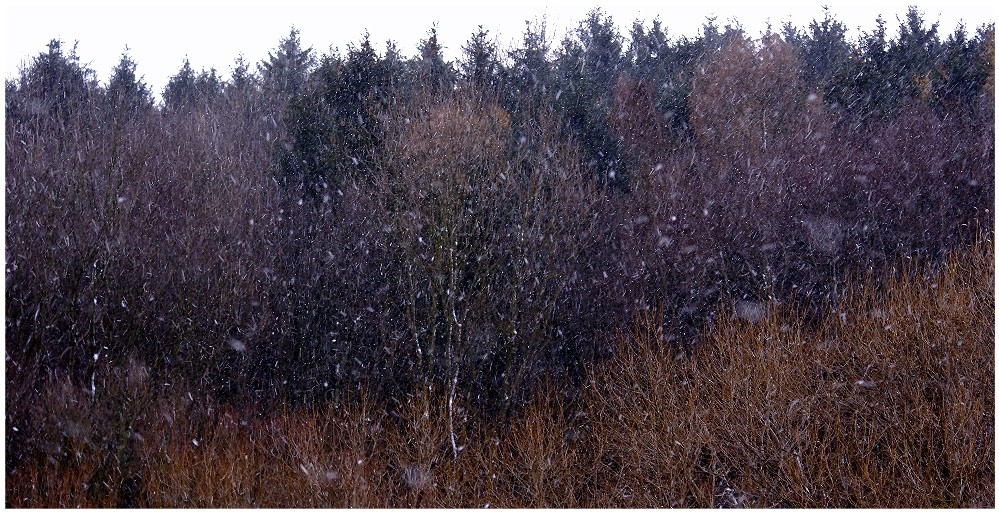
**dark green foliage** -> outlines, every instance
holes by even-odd
[[[8,101],[6,111],[8,121],[24,122],[30,119],[38,122],[65,125],[80,119],[93,100],[96,87],[93,71],[82,65],[76,53],[75,45],[68,55],[63,52],[61,41],[53,39],[49,42],[47,52],[39,54],[27,69],[22,70],[16,88],[17,94],[7,94]]]
[[[314,202],[328,202],[345,174],[357,172],[363,174],[369,167],[382,138],[381,114],[396,98],[401,69],[394,53],[382,58],[377,55],[366,32],[359,46],[348,45],[346,60],[334,53],[323,57],[302,93],[291,98],[286,115],[290,140],[288,147],[280,148],[280,162],[283,185],[301,187],[303,194]]]
[[[17,85],[15,81],[8,79],[5,82],[5,96],[7,99],[5,103],[5,120],[12,121],[22,107],[17,100]]]
[[[937,76],[934,82],[933,101],[941,109],[953,108],[954,103],[969,106],[980,100],[988,100],[985,89],[989,76],[989,67],[993,65],[986,57],[988,51],[987,46],[994,38],[994,25],[983,26],[977,32],[974,38],[969,39],[963,23],[943,42],[939,63],[935,69]]]
[[[186,57],[182,66],[176,75],[170,78],[163,94],[164,104],[167,111],[174,112],[185,112],[197,109],[203,109],[207,105],[213,103],[223,92],[224,85],[214,68],[207,71],[202,70],[196,74]]]
[[[627,58],[632,76],[640,80],[661,83],[667,78],[667,68],[666,64],[668,54],[671,50],[667,34],[659,19],[655,18],[648,30],[637,20],[633,23],[630,36],[630,41],[627,54]]]
[[[495,91],[499,85],[503,70],[499,61],[495,43],[488,39],[489,31],[484,29],[480,24],[477,30],[462,49],[463,57],[459,64],[461,76],[469,83],[483,91]]]
[[[701,39],[693,40],[683,37],[674,41],[669,40],[660,21],[657,17],[647,29],[641,22],[635,21],[632,27],[627,57],[627,70],[631,77],[649,86],[653,91],[655,101],[663,118],[663,126],[667,128],[674,138],[686,135],[689,129],[689,110],[688,101],[695,66],[702,56]]]
[[[226,89],[227,93],[231,91],[247,91],[255,86],[256,78],[250,71],[249,64],[245,62],[244,58],[241,54],[236,60],[230,79],[226,85]]]
[[[419,87],[427,89],[433,94],[449,91],[455,79],[455,74],[451,64],[445,61],[443,54],[443,48],[437,37],[436,24],[428,31],[426,39],[420,41],[416,58],[411,63],[411,69],[415,82]]]
[[[312,48],[302,48],[298,30],[292,27],[288,36],[280,41],[278,47],[274,52],[270,52],[267,59],[258,65],[263,87],[268,94],[281,98],[293,97],[303,92],[307,79],[312,68],[315,64],[315,58],[312,52]]]
[[[823,92],[827,97],[837,93],[832,89],[838,85],[837,81],[846,71],[851,59],[852,49],[846,37],[847,27],[841,22],[835,19],[827,7],[823,9],[824,18],[820,21],[814,19],[809,25],[807,31],[799,31],[790,24],[785,25],[783,32],[785,40],[798,49],[801,68],[801,77],[808,88]]]
[[[396,97],[403,90],[404,84],[404,79],[406,68],[404,59],[395,42],[389,39],[385,44],[386,50],[382,60],[382,67],[387,86],[385,97],[385,101],[391,104],[395,103]]]
[[[623,42],[621,37],[614,25],[611,17],[604,15],[598,8],[588,13],[587,17],[576,30],[576,38],[583,51],[583,60],[579,64],[582,75],[595,84],[598,89],[608,90],[622,68],[622,54]]]
[[[105,92],[107,107],[118,116],[132,117],[148,111],[153,105],[151,92],[146,84],[135,74],[137,65],[126,52],[122,56],[118,65],[112,70],[112,74]]]
[[[208,103],[215,101],[218,96],[222,93],[224,85],[214,68],[200,71],[195,81],[195,89],[197,92],[198,101]]]
[[[859,48],[855,51],[838,88],[834,89],[828,100],[839,104],[856,117],[863,119],[873,116],[882,117],[899,101],[899,93],[890,60],[885,21],[879,16],[874,31],[862,35],[859,42]]]
[[[734,39],[744,38],[747,36],[738,22],[731,24],[726,24],[721,31],[715,21],[716,17],[708,17],[706,21],[702,26],[702,36],[698,39],[701,56],[705,57],[718,52]]]
[[[303,195],[315,201],[319,200],[321,190],[327,188],[327,179],[332,170],[326,163],[337,158],[329,153],[338,150],[329,143],[334,129],[333,119],[312,102],[309,95],[302,95],[291,99],[287,108],[287,120],[290,143],[279,147],[280,183],[286,187],[300,187]]]
[[[915,7],[910,7],[903,22],[900,26],[898,36],[892,40],[888,51],[897,84],[896,89],[903,96],[926,99],[932,92],[932,83],[942,48],[937,31],[938,22],[926,27],[921,14]]]
[[[592,10],[575,31],[575,37],[565,39],[556,64],[559,76],[559,96],[556,103],[565,116],[569,125],[581,142],[587,154],[587,166],[592,176],[599,181],[627,189],[627,170],[621,157],[619,141],[610,133],[608,120],[612,102],[612,84],[624,68],[623,44],[611,18],[604,15],[599,9]]]
[[[511,64],[508,73],[508,86],[505,90],[504,104],[515,114],[529,105],[538,105],[541,101],[555,95],[553,67],[550,57],[551,43],[548,36],[546,24],[544,20],[535,23],[527,22],[523,36],[522,45],[509,53]]]
[[[885,119],[902,109],[916,103],[932,105],[941,113],[946,103],[953,107],[967,105],[981,96],[985,90],[990,68],[984,43],[988,38],[988,28],[983,28],[974,39],[968,40],[964,26],[960,27],[944,41],[940,40],[937,22],[927,27],[920,12],[912,6],[900,26],[897,37],[889,40],[885,23],[879,16],[876,30],[862,35],[857,48],[853,49],[849,59],[843,64],[844,43],[837,41],[828,55],[836,55],[834,68],[822,75],[831,77],[825,90],[827,102],[842,105],[853,119],[860,121],[871,119]],[[818,37],[840,39],[841,26],[834,22],[828,23],[829,31],[814,31],[827,23],[817,26],[813,23],[813,40]],[[802,40],[804,51],[811,47],[810,37]]]
[[[185,57],[182,67],[177,74],[170,78],[164,90],[163,94],[164,104],[167,111],[183,111],[193,108],[196,102],[198,97],[195,73],[190,64],[189,60]]]

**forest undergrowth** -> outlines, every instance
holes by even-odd
[[[140,362],[112,369],[97,397],[65,380],[53,380],[36,400],[29,422],[48,434],[19,467],[7,474],[7,505],[21,507],[375,507],[989,507],[994,505],[994,253],[991,239],[954,252],[937,268],[911,261],[881,280],[849,285],[838,304],[809,324],[795,308],[774,306],[749,319],[726,304],[706,329],[705,341],[687,354],[667,342],[657,309],[642,312],[614,338],[615,355],[589,369],[585,387],[571,398],[543,388],[525,409],[504,423],[478,413],[461,397],[451,413],[444,390],[423,390],[382,402],[361,391],[342,401],[306,407],[234,407],[182,389],[155,387]]]

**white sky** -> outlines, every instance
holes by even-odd
[[[447,59],[454,60],[469,37],[480,23],[505,47],[520,41],[526,21],[545,17],[556,44],[585,17],[587,11],[598,6],[613,19],[620,32],[626,36],[634,19],[649,21],[658,16],[671,36],[696,36],[707,16],[717,16],[719,26],[735,17],[750,34],[758,37],[769,20],[776,29],[789,20],[801,29],[822,15],[821,4],[829,5],[834,16],[847,25],[851,39],[872,28],[877,15],[881,13],[893,35],[909,4],[916,4],[928,22],[941,21],[940,31],[947,36],[962,19],[971,33],[980,25],[995,21],[995,7],[982,0],[916,0],[864,1],[829,0],[815,3],[796,1],[664,1],[598,0],[574,2],[564,1],[403,1],[365,0],[348,2],[231,0],[115,1],[4,1],[4,76],[14,78],[19,68],[45,49],[49,39],[60,38],[67,50],[78,41],[78,54],[105,83],[127,45],[139,73],[157,96],[187,56],[195,70],[214,67],[227,79],[237,56],[242,53],[251,66],[263,59],[294,24],[300,30],[303,43],[322,55],[332,46],[344,51],[348,43],[357,43],[367,28],[378,52],[384,51],[384,40],[393,39],[404,54],[410,56],[435,21]]]

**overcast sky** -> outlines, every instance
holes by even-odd
[[[716,16],[720,26],[734,17],[751,35],[758,36],[769,22],[777,29],[787,20],[802,28],[822,15],[821,4],[829,5],[832,13],[848,27],[851,39],[872,28],[878,13],[884,17],[893,35],[909,4],[915,4],[929,21],[940,21],[942,34],[950,34],[962,19],[971,32],[980,25],[995,21],[995,8],[980,0],[954,0],[828,1],[814,4],[800,1],[741,2],[702,0],[692,2],[607,0],[569,2],[512,0],[503,2],[450,1],[420,2],[365,0],[346,2],[326,2],[294,0],[284,2],[187,0],[137,2],[129,1],[5,1],[4,6],[4,77],[15,77],[17,70],[45,48],[51,38],[61,39],[67,49],[78,41],[77,53],[104,83],[126,47],[138,65],[137,71],[158,95],[187,55],[195,69],[214,67],[227,78],[236,57],[242,54],[248,63],[260,62],[293,25],[300,29],[303,42],[321,54],[334,46],[343,51],[348,43],[357,43],[366,29],[379,52],[383,51],[385,39],[393,39],[404,54],[410,56],[435,22],[448,59],[454,60],[479,23],[505,47],[520,40],[526,21],[545,18],[556,43],[583,18],[589,9],[600,6],[612,18],[621,33],[626,36],[633,20],[659,17],[671,36],[696,36],[707,16]]]

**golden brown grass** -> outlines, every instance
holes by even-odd
[[[546,391],[506,424],[475,416],[456,403],[453,421],[457,457],[452,446],[446,394],[438,390],[416,392],[394,404],[380,404],[359,394],[354,401],[296,410],[222,407],[190,398],[148,397],[135,392],[122,408],[103,407],[67,383],[38,398],[44,410],[32,420],[51,426],[54,446],[37,446],[19,467],[7,467],[7,506],[327,507],[456,507],[726,506],[867,507],[994,506],[994,262],[991,241],[951,255],[937,272],[912,264],[877,283],[853,287],[816,323],[806,325],[791,307],[771,306],[757,321],[747,321],[723,308],[689,357],[664,342],[661,313],[646,311],[619,338],[616,356],[594,368],[584,389],[570,401]],[[122,390],[135,385],[134,369],[119,378]]]
[[[815,327],[807,328],[786,308],[772,308],[755,324],[722,312],[703,346],[689,359],[659,345],[656,324],[648,315],[638,322],[623,353],[598,376],[595,399],[595,435],[607,441],[609,457],[620,467],[612,491],[635,505],[853,507],[991,506],[994,501],[994,316],[992,251],[980,245],[970,252],[952,256],[939,274],[900,272],[878,290],[873,284],[852,289]]]

